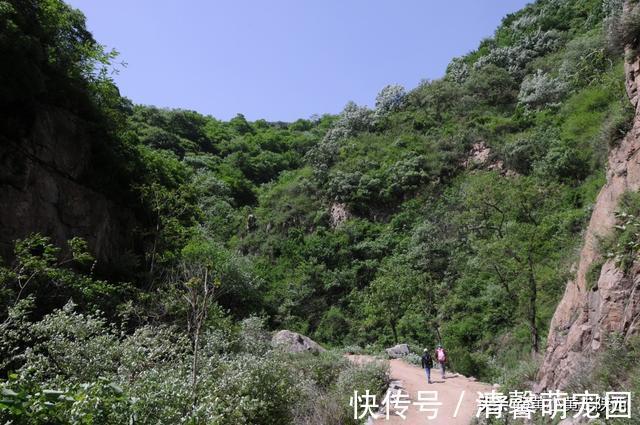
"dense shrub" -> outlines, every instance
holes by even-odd
[[[540,159],[544,154],[547,147],[545,144],[545,140],[540,140],[530,136],[523,136],[507,143],[504,148],[505,156],[505,165],[510,169],[522,174],[528,174],[531,170],[533,163]]]
[[[628,11],[622,15],[620,26],[620,37],[624,47],[628,46],[636,52],[640,41],[640,8],[637,4],[631,3]]]
[[[637,337],[625,338],[618,333],[611,333],[602,342],[602,347],[577,365],[577,369],[567,387],[567,391],[576,393],[586,391],[601,394],[608,391],[626,391],[636,394],[640,387],[640,367],[639,360],[640,342]],[[635,419],[640,412],[637,405],[631,402],[631,419],[625,418],[612,419],[608,421],[614,425],[636,423]],[[626,367],[619,367],[622,363]],[[613,363],[611,359],[617,359]]]
[[[525,77],[521,84],[518,96],[518,102],[528,108],[541,108],[556,105],[566,91],[566,86],[564,82],[558,78],[551,77],[540,70],[535,73]]]
[[[446,78],[451,80],[457,83],[464,83],[469,74],[469,66],[463,57],[457,57],[453,58],[447,67],[446,74]]]
[[[338,341],[344,335],[348,333],[350,325],[349,322],[343,312],[338,308],[334,306],[329,309],[323,316],[315,333],[319,341]]]
[[[3,344],[12,345],[10,350],[22,365],[2,383],[4,399],[0,403],[0,419],[27,424],[74,423],[119,424],[131,421],[142,424],[164,423],[269,424],[290,423],[330,403],[338,423],[352,423],[348,400],[355,390],[381,394],[387,383],[387,369],[383,364],[353,365],[340,355],[329,352],[318,355],[291,355],[272,350],[269,337],[259,319],[244,320],[241,328],[230,333],[211,330],[205,334],[198,374],[200,378],[196,388],[191,381],[192,365],[192,348],[187,334],[176,328],[146,326],[139,328],[132,334],[124,334],[100,317],[77,313],[72,303],[37,322],[29,322],[25,315],[16,310],[12,310],[13,329],[26,328],[28,332],[14,335],[27,339],[20,341],[3,339]],[[3,336],[8,330],[6,321],[3,325]],[[20,346],[28,340],[29,346]]]
[[[507,70],[492,63],[489,63],[481,67],[476,67],[465,81],[465,86],[472,95],[477,99],[481,99],[490,105],[497,106],[512,103],[515,99],[517,92],[517,84],[513,77]]]
[[[375,114],[378,116],[383,116],[391,112],[394,112],[398,110],[403,106],[406,95],[404,87],[400,85],[388,85],[381,90],[376,97],[375,106]]]
[[[602,256],[607,259],[611,259],[615,262],[616,266],[627,273],[637,259],[640,242],[638,238],[638,232],[640,228],[640,222],[638,218],[640,215],[640,194],[633,192],[626,192],[621,198],[616,213],[616,217],[618,222],[612,235],[601,243]]]
[[[599,31],[593,31],[581,37],[576,38],[567,43],[559,70],[558,74],[562,80],[568,82],[573,88],[577,88],[596,83],[603,78],[603,73],[611,67],[613,62],[611,56],[607,54],[603,39],[603,34]]]
[[[562,144],[550,148],[545,157],[535,163],[536,171],[545,176],[564,181],[572,181],[584,179],[589,173],[590,168],[589,161],[585,154],[576,149],[566,145]]]
[[[525,35],[512,45],[504,47],[495,47],[486,55],[480,57],[474,64],[474,68],[479,69],[489,64],[505,68],[513,75],[519,75],[528,63],[533,59],[544,54],[557,50],[561,46],[562,38],[560,33],[554,30],[548,31],[538,31],[532,34]]]

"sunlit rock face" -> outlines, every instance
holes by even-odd
[[[640,79],[640,59],[637,55],[634,60],[625,64],[626,84],[628,97],[637,110],[633,126],[617,147],[611,148],[608,159],[607,182],[598,195],[586,233],[574,279],[568,282],[563,298],[557,308],[551,323],[546,353],[538,377],[537,390],[563,388],[567,386],[576,375],[588,369],[591,355],[601,349],[608,336],[617,333],[627,338],[640,332],[640,269],[637,264],[626,275],[610,260],[603,265],[596,285],[588,288],[586,276],[589,268],[598,256],[598,238],[611,233],[616,223],[615,215],[621,196],[628,191],[638,191],[640,186],[640,116],[638,90]]]

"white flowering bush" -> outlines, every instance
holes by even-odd
[[[256,355],[261,355],[268,352],[271,347],[271,339],[269,333],[265,331],[266,326],[264,317],[263,318],[253,316],[240,321],[241,331],[239,337],[240,347],[241,351],[252,353]]]
[[[539,16],[530,14],[523,14],[523,15],[514,20],[509,26],[512,30],[517,31],[523,32],[529,30],[538,26]]]
[[[206,389],[199,400],[197,416],[208,423],[219,424],[271,424],[292,423],[292,406],[299,402],[300,390],[297,377],[292,369],[273,354],[258,356],[247,353],[241,353],[220,363],[213,369],[203,369],[202,387]]]
[[[404,360],[411,364],[422,367],[422,360],[421,356],[415,353],[412,352],[404,356]]]
[[[61,424],[90,424],[113,425],[132,423],[138,423],[137,417],[131,409],[135,401],[125,396],[121,387],[105,378],[100,377],[94,382],[89,383],[65,385],[62,389],[52,389],[48,386],[43,386],[28,376],[27,372],[19,374],[10,373],[7,380],[0,382],[0,392],[3,396],[0,400],[0,419],[6,424],[40,425]]]
[[[364,106],[359,106],[353,102],[348,102],[344,109],[320,142],[306,154],[306,160],[312,167],[317,178],[324,178],[331,165],[336,159],[339,149],[340,143],[344,140],[355,135],[359,132],[371,130],[375,123],[376,119],[375,112]]]
[[[11,327],[24,330],[23,339],[11,341],[14,346],[12,363],[22,363],[25,370],[29,370],[29,377],[42,381],[51,380],[75,384],[89,381],[98,376],[113,375],[117,370],[119,359],[119,344],[116,331],[101,317],[81,314],[74,311],[75,305],[69,302],[64,308],[44,317],[40,322],[28,323],[25,316],[13,319],[17,321]],[[3,332],[12,333],[11,329],[3,328]],[[20,346],[25,346],[24,350],[19,350]]]
[[[481,57],[474,63],[474,68],[479,69],[488,64],[493,64],[506,69],[511,73],[516,74],[520,73],[531,60],[539,56],[558,49],[561,45],[562,39],[560,35],[557,31],[552,30],[548,31],[538,31],[532,34],[528,34],[519,39],[514,45],[510,46],[493,48],[488,54]]]
[[[353,418],[352,408],[349,404],[349,398],[357,391],[362,394],[367,390],[381,398],[389,383],[389,367],[388,362],[379,360],[358,366],[345,359],[341,353],[328,351],[317,356],[307,354],[290,356],[287,362],[293,362],[298,369],[298,379],[303,383],[304,394],[299,405],[295,408],[295,423],[314,425],[339,424],[350,425],[360,425],[361,422]]]
[[[356,134],[357,132],[369,130],[373,127],[375,121],[374,112],[365,106],[359,106],[353,102],[348,102],[345,107],[331,127],[327,132],[319,145],[333,146],[337,146],[338,142]]]
[[[29,306],[26,300],[10,312],[10,317],[1,327],[4,354],[12,353],[14,361],[4,365],[18,365],[6,380],[0,381],[0,423],[33,425],[58,424],[188,424],[203,423],[220,425],[253,424],[275,425],[297,423],[324,424],[329,417],[333,423],[355,424],[350,417],[348,399],[355,389],[382,393],[386,384],[387,370],[382,366],[354,366],[339,353],[289,354],[273,349],[262,319],[254,317],[243,320],[238,326],[230,324],[208,330],[203,334],[198,365],[198,385],[193,384],[193,344],[187,333],[178,327],[142,325],[131,335],[108,323],[98,315],[78,313],[72,303],[36,322],[29,322],[25,313]]]
[[[454,57],[451,61],[447,67],[446,74],[446,78],[452,81],[459,83],[464,83],[469,75],[469,66],[462,57]]]
[[[383,116],[389,113],[399,110],[404,104],[406,96],[406,91],[404,87],[400,85],[387,85],[377,95],[375,103],[375,112],[376,116]]]
[[[348,102],[341,114],[341,115],[334,128],[343,128],[347,135],[352,135],[361,131],[366,131],[372,128],[375,121],[373,112],[365,106],[359,106],[353,102]]]
[[[536,72],[525,77],[521,84],[518,96],[518,102],[528,108],[539,109],[548,106],[552,106],[556,104],[567,91],[567,84],[559,78],[552,77],[541,70],[537,70]]]
[[[345,354],[349,354],[354,355],[364,354],[364,350],[361,346],[357,345],[347,345],[342,348],[342,352]]]
[[[345,132],[338,132],[334,129],[329,129],[323,140],[315,146],[309,150],[305,156],[305,161],[310,165],[313,170],[315,177],[320,180],[324,180],[331,166],[336,160],[339,150],[339,141],[347,137]]]

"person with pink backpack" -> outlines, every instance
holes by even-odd
[[[438,343],[436,350],[436,359],[437,361],[440,365],[442,375],[442,379],[445,379],[445,364],[447,360],[447,355],[445,350],[440,343],[439,345]]]

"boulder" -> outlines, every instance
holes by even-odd
[[[307,352],[316,353],[327,351],[317,343],[308,337],[288,330],[280,330],[272,338],[272,345],[285,351],[293,353]]]
[[[390,358],[397,358],[405,356],[409,354],[410,352],[409,348],[407,344],[398,344],[393,347],[389,348],[385,350],[387,354]]]

